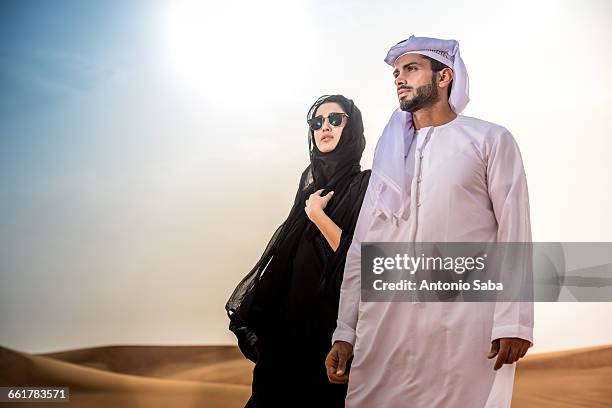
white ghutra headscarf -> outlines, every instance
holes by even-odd
[[[394,111],[381,136],[376,146],[372,170],[372,186],[375,190],[375,202],[373,213],[374,217],[381,213],[397,222],[404,214],[405,207],[409,204],[409,193],[406,189],[404,154],[414,135],[414,129],[411,112],[404,112],[399,108]],[[423,37],[417,37],[413,36],[397,44],[390,49],[385,59],[386,63],[392,66],[399,57],[411,53],[421,54],[441,62],[451,68],[454,74],[449,101],[450,107],[457,114],[461,113],[469,101],[469,83],[467,71],[459,52],[459,43],[454,40],[445,40]]]

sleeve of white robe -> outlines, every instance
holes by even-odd
[[[346,341],[354,346],[356,335],[356,328],[359,311],[359,305],[361,297],[361,243],[367,232],[367,228],[371,225],[372,220],[373,196],[373,180],[376,176],[372,175],[369,182],[356,224],[353,239],[347,253],[340,294],[339,307],[337,322],[337,326],[332,337],[332,344],[338,341]]]
[[[532,242],[530,222],[528,191],[526,177],[520,152],[517,144],[510,132],[505,130],[492,140],[487,162],[487,179],[489,194],[498,224],[497,242]],[[533,302],[496,302],[491,340],[507,337],[517,337],[530,341],[533,345],[533,329],[534,323]]]

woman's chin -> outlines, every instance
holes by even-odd
[[[330,152],[334,150],[336,146],[331,144],[332,143],[326,143],[321,146],[317,146],[320,152],[325,153],[326,153]]]

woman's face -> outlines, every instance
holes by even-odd
[[[339,103],[333,102],[327,102],[320,105],[315,112],[314,117],[319,116],[324,116],[323,125],[320,129],[313,131],[315,143],[318,150],[324,153],[333,151],[337,146],[342,134],[342,132],[347,123],[347,117],[343,115],[342,123],[338,126],[331,126],[328,117],[330,113],[346,113]]]

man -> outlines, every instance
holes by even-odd
[[[333,346],[326,360],[327,375],[333,384],[349,381],[346,407],[467,407],[510,407],[515,365],[532,344],[533,320],[533,303],[505,302],[472,303],[360,302],[361,242],[531,242],[527,184],[519,149],[511,134],[503,127],[477,119],[459,115],[468,103],[468,77],[456,41],[412,36],[391,48],[385,61],[393,67],[400,108],[393,113],[377,145],[371,177],[347,257],[342,286],[337,326],[332,339]],[[347,361],[353,356],[349,377]]]

